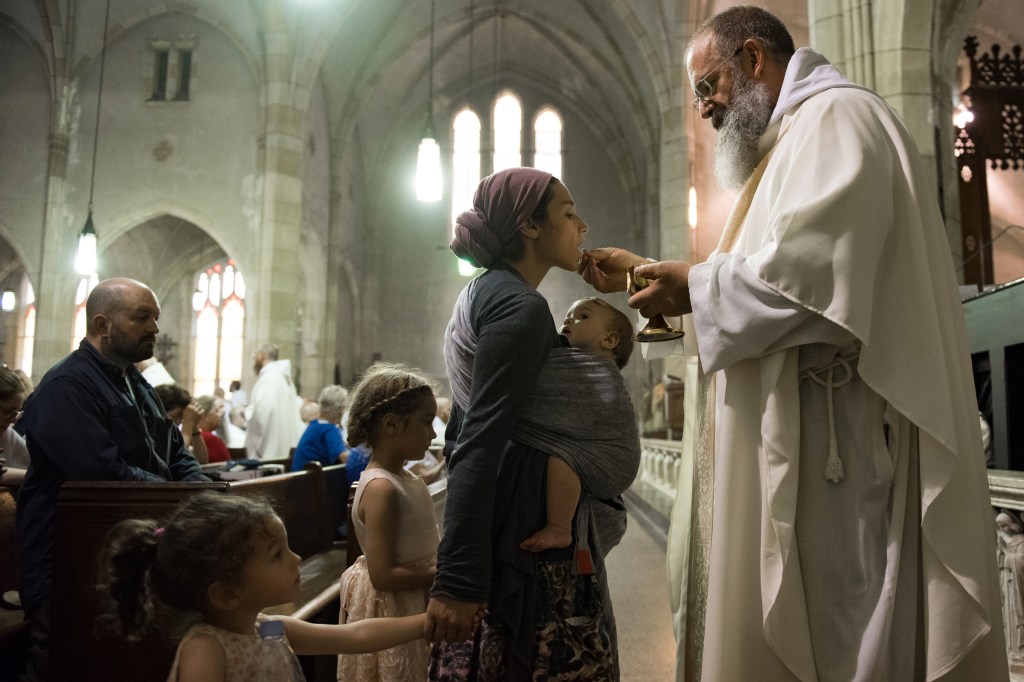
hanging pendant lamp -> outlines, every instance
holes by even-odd
[[[430,31],[429,82],[428,109],[424,136],[419,145],[415,186],[417,199],[424,202],[436,202],[442,199],[442,179],[441,150],[436,138],[433,119],[433,85],[435,28],[434,24],[435,12],[435,0],[431,0]]]

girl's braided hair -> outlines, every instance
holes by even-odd
[[[202,492],[188,498],[163,525],[152,519],[133,519],[120,522],[108,533],[100,560],[99,590],[107,612],[103,618],[105,624],[130,641],[138,641],[158,615],[165,615],[168,609],[194,617],[208,611],[207,589],[215,582],[233,583],[238,581],[254,549],[253,538],[258,533],[267,533],[266,522],[276,512],[263,498],[211,492]]]
[[[389,413],[404,417],[414,412],[425,395],[431,394],[438,388],[436,382],[416,369],[401,364],[377,363],[369,368],[351,393],[349,403],[349,418],[347,428],[348,445],[355,446],[365,443],[372,446],[383,416]]]

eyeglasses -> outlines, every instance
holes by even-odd
[[[0,414],[5,420],[12,421],[17,421],[23,415],[23,411],[21,409],[11,408],[0,408]]]
[[[695,96],[692,105],[694,109],[699,109],[702,104],[707,102],[715,93],[715,86],[708,82],[708,79],[726,63],[740,54],[743,48],[742,44],[732,54],[717,65],[702,78],[695,83],[693,89]]]

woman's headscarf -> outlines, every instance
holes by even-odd
[[[481,180],[474,195],[472,210],[464,212],[457,217],[450,249],[459,257],[478,267],[489,267],[502,259],[519,238],[519,229],[537,207],[553,175],[531,168],[520,167],[500,171]]]

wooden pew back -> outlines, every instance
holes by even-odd
[[[288,533],[289,546],[304,559],[330,548],[333,541],[333,533],[329,526],[327,494],[322,471],[316,463],[304,471],[238,481],[229,483],[229,492],[241,495],[254,495],[266,498],[278,513]]]
[[[16,508],[16,498],[12,489],[0,487],[0,592],[16,589],[17,585],[14,545],[14,535]]]
[[[183,499],[206,489],[228,494],[259,495],[268,498],[284,522],[292,549],[303,558],[303,602],[267,610],[276,613],[293,613],[300,617],[309,615],[308,611],[299,614],[298,609],[322,591],[325,583],[336,583],[344,562],[343,550],[333,547],[333,535],[324,472],[315,463],[305,471],[242,481],[207,483],[68,483],[62,488],[57,508],[56,549],[52,607],[51,666],[54,680],[117,680],[126,682],[164,680],[173,658],[178,634],[155,630],[138,643],[129,643],[95,626],[102,606],[95,588],[98,556],[107,532],[119,521],[129,518],[166,519]],[[307,575],[321,579],[312,582]]]
[[[15,537],[16,496],[12,489],[0,487],[0,593],[17,589]],[[20,634],[25,628],[22,610],[1,607],[0,612],[0,654],[8,655],[2,646]],[[0,673],[4,670],[0,666]]]
[[[125,642],[109,631],[103,631],[95,625],[102,609],[96,587],[99,555],[108,531],[120,521],[133,518],[153,518],[159,522],[165,520],[184,499],[201,491],[212,490],[226,492],[228,483],[69,482],[64,484],[59,495],[55,531],[56,544],[51,605],[50,657],[52,678],[56,680],[122,680],[126,682],[161,679],[157,670],[165,675],[173,659],[176,644],[167,637],[152,632],[137,644]]]

